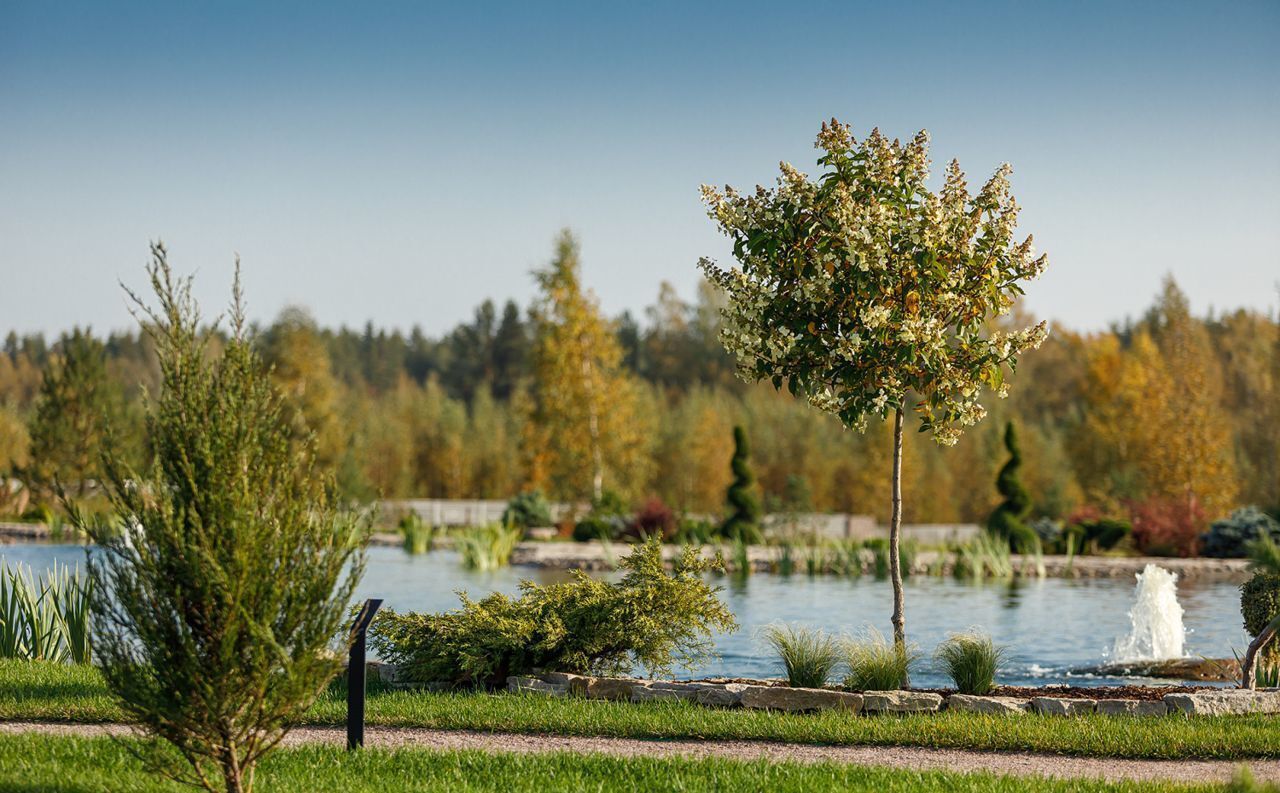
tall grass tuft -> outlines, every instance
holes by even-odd
[[[994,680],[999,668],[1005,657],[1005,648],[996,646],[990,636],[972,629],[966,633],[953,634],[936,649],[935,658],[954,683],[958,691],[963,694],[986,695],[994,688]]]
[[[0,657],[61,662],[69,659],[76,663],[88,663],[91,655],[89,595],[92,581],[87,577],[82,578],[78,567],[74,572],[57,564],[41,578],[34,577],[31,568],[16,563],[12,568],[0,558]]]
[[[1005,579],[1012,577],[1014,572],[1008,541],[985,532],[980,532],[977,536],[957,549],[954,575],[959,578],[982,579],[986,578]]]
[[[819,630],[801,627],[776,624],[767,626],[762,631],[763,638],[773,649],[783,663],[787,674],[788,684],[793,687],[816,688],[825,686],[841,659],[841,649],[838,641]]]
[[[475,570],[490,570],[506,566],[523,532],[517,528],[509,528],[499,523],[490,523],[480,526],[466,528],[454,535],[455,548],[460,552],[464,568]]]
[[[899,689],[908,684],[910,666],[919,659],[919,651],[912,645],[897,647],[873,627],[868,627],[862,637],[845,640],[844,647],[849,672],[844,681],[845,687],[858,691],[878,691]]]
[[[436,531],[435,527],[425,523],[417,513],[409,512],[399,522],[398,527],[401,534],[404,550],[412,555],[418,555],[430,552],[433,547],[434,536]]]

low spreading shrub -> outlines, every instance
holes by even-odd
[[[525,530],[538,527],[547,527],[552,525],[552,521],[550,505],[540,491],[535,490],[521,493],[510,500],[502,516],[502,523],[508,526]]]
[[[952,635],[938,647],[935,656],[937,662],[953,681],[958,691],[963,694],[986,695],[993,689],[995,677],[1006,653],[1004,648],[996,646],[990,636],[975,630],[964,633]]]
[[[1213,522],[1208,531],[1200,536],[1201,555],[1217,558],[1243,558],[1249,555],[1250,545],[1265,536],[1276,542],[1280,542],[1280,523],[1256,506],[1246,506],[1232,512],[1230,516]]]
[[[660,544],[654,540],[636,546],[618,565],[625,573],[617,583],[595,580],[575,570],[570,581],[542,586],[525,581],[518,599],[496,593],[476,602],[463,595],[461,609],[440,614],[380,612],[370,632],[371,647],[385,660],[398,666],[407,681],[447,681],[463,685],[500,686],[509,675],[527,674],[535,670],[624,675],[638,665],[654,675],[668,673],[675,664],[692,670],[713,656],[712,633],[737,629],[735,619],[701,575],[715,563],[703,560],[690,548],[677,559],[670,574],[664,569]]]
[[[919,658],[919,651],[913,645],[897,646],[889,641],[876,629],[868,627],[861,637],[847,640],[844,645],[848,674],[843,681],[845,687],[857,691],[877,691],[898,689],[907,685],[909,678],[909,669]]]
[[[599,540],[610,541],[622,538],[630,526],[629,511],[626,504],[617,493],[605,490],[593,503],[590,512],[574,525],[572,536],[575,541],[584,542]]]
[[[769,625],[762,630],[762,636],[783,663],[789,685],[793,687],[817,688],[826,685],[832,673],[841,661],[841,649],[838,641],[821,631],[804,627],[781,625]]]
[[[709,520],[698,518],[683,517],[678,521],[676,533],[672,540],[673,543],[688,545],[708,545],[714,542],[717,536],[718,530],[717,526]]]
[[[1076,551],[1094,553],[1113,549],[1133,532],[1131,524],[1124,520],[1109,518],[1097,518],[1076,522],[1067,527],[1065,533],[1075,544]]]

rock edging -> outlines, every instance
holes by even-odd
[[[1028,698],[950,694],[907,690],[854,692],[738,682],[670,681],[586,676],[560,673],[508,677],[507,690],[516,693],[534,693],[558,697],[579,696],[587,699],[636,702],[677,701],[703,706],[753,709],[797,713],[835,710],[852,714],[897,714],[934,713],[946,710],[1001,715],[1032,713],[1051,716],[1070,717],[1092,714],[1120,717],[1280,714],[1280,689],[1223,689],[1167,694],[1162,700],[1057,698],[1050,696]]]

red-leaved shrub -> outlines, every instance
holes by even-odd
[[[644,502],[629,525],[627,534],[634,538],[643,538],[658,536],[664,541],[670,541],[674,536],[677,529],[677,519],[674,511],[658,497],[651,497]]]
[[[1132,536],[1136,547],[1143,555],[1188,557],[1197,555],[1199,536],[1206,526],[1205,512],[1194,499],[1149,498],[1143,501],[1130,504],[1132,523]]]

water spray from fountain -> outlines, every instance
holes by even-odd
[[[1137,574],[1136,601],[1129,613],[1131,624],[1130,635],[1116,639],[1111,655],[1112,662],[1146,661],[1183,658],[1186,633],[1183,623],[1184,610],[1177,600],[1176,587],[1177,575],[1154,564],[1147,564],[1142,572]]]

